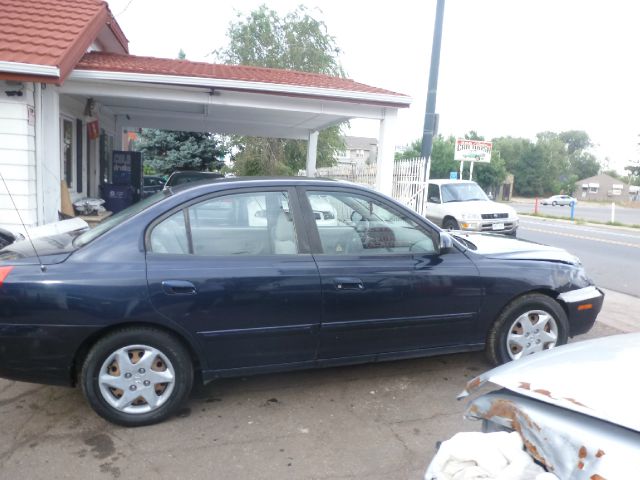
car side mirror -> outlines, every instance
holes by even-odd
[[[447,253],[453,246],[453,240],[451,236],[446,232],[443,231],[439,233],[439,252],[440,254]]]

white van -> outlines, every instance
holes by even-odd
[[[516,211],[511,206],[491,201],[480,187],[474,181],[458,180],[430,180],[428,185],[425,215],[428,219],[445,229],[452,230],[466,230],[501,233],[515,236],[519,221]]]

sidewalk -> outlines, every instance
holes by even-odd
[[[602,289],[605,294],[604,304],[601,312],[598,317],[597,321],[626,333],[636,332],[640,332],[640,302],[640,298],[609,290]]]

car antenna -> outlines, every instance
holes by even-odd
[[[43,263],[37,251],[27,228],[15,203],[15,202],[2,173],[0,171],[0,176],[11,201],[20,221],[21,224],[32,247],[40,265],[41,272],[46,272],[46,268]]]

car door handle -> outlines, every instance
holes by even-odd
[[[192,282],[180,280],[166,280],[162,282],[162,286],[165,293],[169,295],[195,295],[197,292],[195,285]]]
[[[364,284],[361,279],[352,277],[340,277],[334,279],[334,285],[337,290],[364,290]]]

